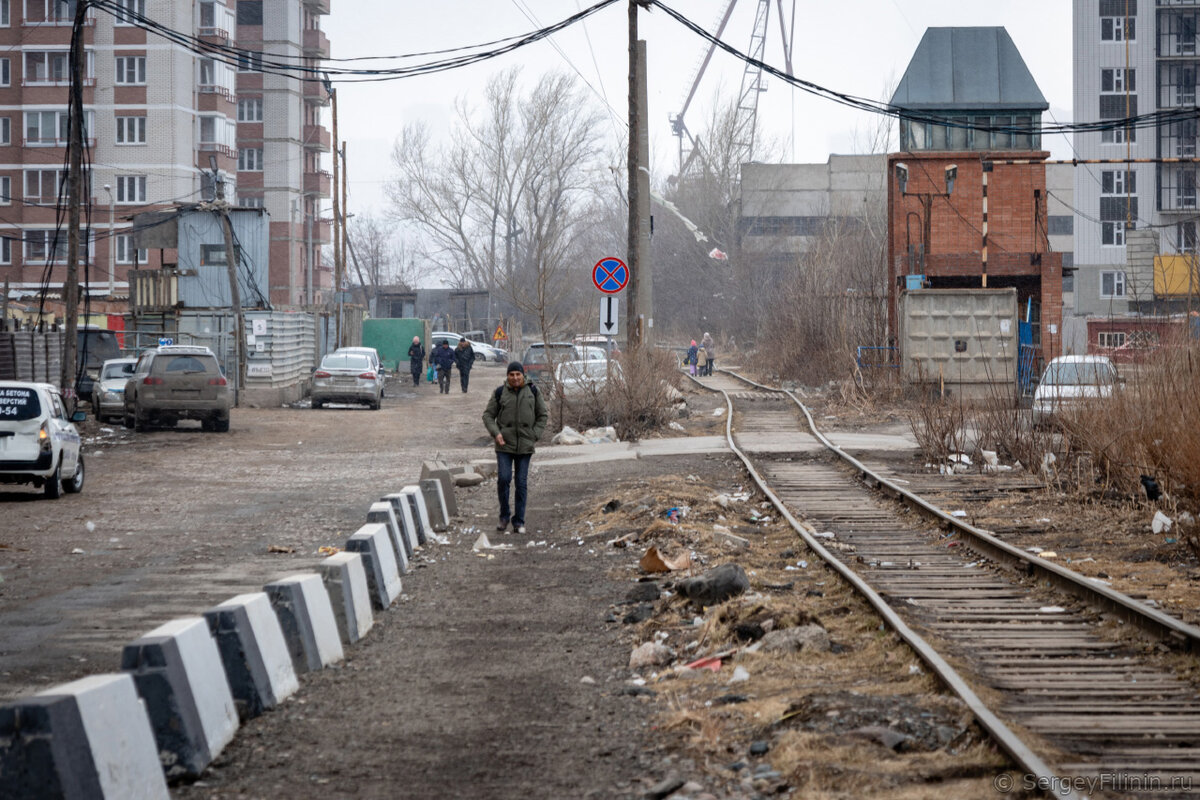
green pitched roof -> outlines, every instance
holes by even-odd
[[[917,111],[982,110],[1046,110],[1049,106],[1011,38],[1004,27],[945,27],[927,29],[891,101],[895,108]]]

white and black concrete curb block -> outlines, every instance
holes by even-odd
[[[430,479],[438,480],[442,485],[449,516],[457,516],[459,512],[453,493],[453,479],[447,465],[440,461],[423,461],[419,481]]]
[[[15,800],[169,800],[169,793],[145,706],[129,674],[108,674],[91,676],[0,706],[0,797]]]
[[[387,609],[402,592],[401,584],[388,534],[384,526],[377,523],[370,523],[363,526],[346,541],[346,551],[361,553],[363,557],[372,598],[376,608]]]
[[[443,532],[448,529],[450,520],[441,482],[434,479],[427,479],[419,481],[419,486],[428,511],[433,529],[438,532]]]
[[[168,779],[186,776],[197,777],[232,739],[238,727],[238,716],[217,647],[203,618],[191,617],[171,620],[124,647],[121,668],[130,673],[145,704],[158,746],[159,755]]]
[[[419,544],[417,528],[414,518],[414,508],[407,495],[403,493],[398,492],[385,495],[382,499],[392,504],[396,518],[404,534],[403,539],[406,549],[407,557],[411,561],[414,553]]]
[[[269,583],[264,588],[278,619],[296,673],[316,671],[343,659],[344,655],[330,598],[319,575],[312,573],[300,573]]]
[[[275,706],[296,691],[299,686],[285,639],[277,617],[264,591],[236,596],[204,612],[211,634],[217,645],[241,721],[250,719]]]
[[[408,497],[416,525],[419,543],[423,545],[427,543],[429,534],[433,533],[428,513],[420,487],[416,485],[410,485],[402,488],[401,493]]]
[[[347,645],[356,643],[368,633],[374,622],[369,589],[362,554],[355,552],[341,552],[333,555],[321,562],[319,567],[343,641]]]
[[[402,576],[409,572],[409,559],[407,553],[407,548],[402,538],[404,535],[400,528],[391,503],[387,501],[379,501],[371,504],[367,514],[366,522],[384,524],[389,534],[389,538],[393,546],[393,552],[397,560],[398,573]]]

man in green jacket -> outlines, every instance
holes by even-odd
[[[498,470],[497,480],[500,512],[497,530],[504,531],[511,522],[514,532],[524,535],[528,471],[535,444],[545,429],[548,419],[548,409],[536,387],[526,382],[524,368],[519,361],[508,364],[506,383],[494,391],[483,415],[483,422],[496,443]],[[510,516],[509,489],[516,468],[515,508]]]

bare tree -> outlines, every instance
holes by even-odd
[[[486,85],[482,109],[474,110],[463,101],[456,103],[459,117],[452,144],[442,149],[433,147],[427,130],[417,125],[406,127],[392,153],[398,175],[389,188],[393,215],[413,225],[422,236],[424,257],[456,287],[492,290],[502,295],[515,309],[535,321],[545,335],[569,309],[574,272],[585,268],[584,240],[597,197],[600,115],[570,77],[562,74],[546,74],[526,93],[522,95],[517,68],[496,75]]]
[[[372,297],[381,286],[398,285],[411,289],[417,276],[417,268],[404,242],[383,218],[368,214],[357,214],[349,222],[350,260],[359,283]]]

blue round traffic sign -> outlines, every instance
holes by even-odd
[[[592,275],[594,284],[599,291],[606,294],[616,294],[622,291],[628,283],[629,277],[629,270],[625,263],[618,258],[610,257],[602,259],[594,266]]]

